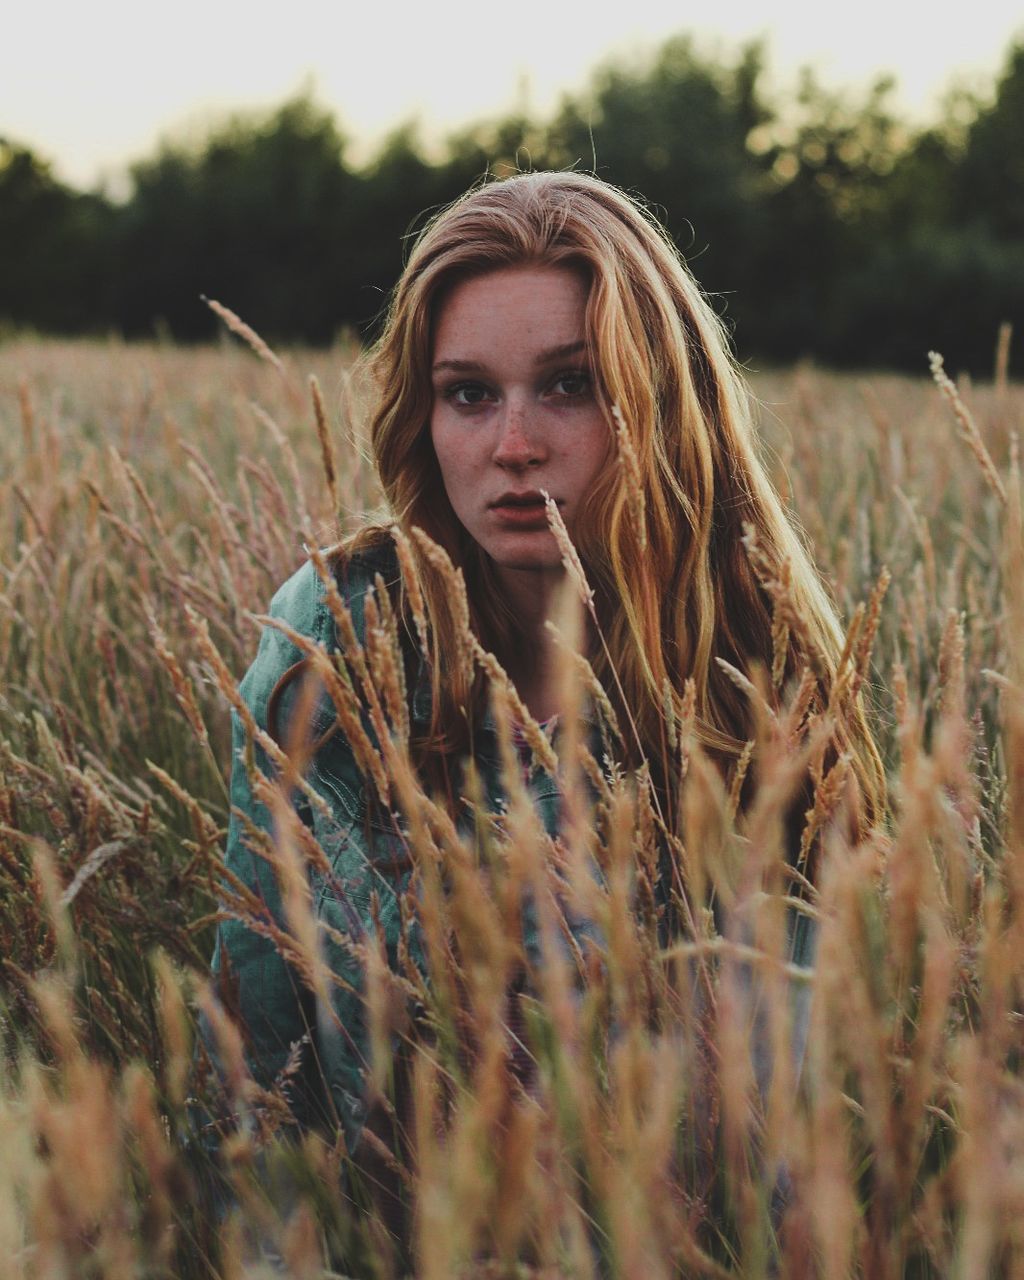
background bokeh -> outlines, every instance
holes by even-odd
[[[531,8],[513,32],[490,31],[454,0],[386,34],[378,20],[334,13],[328,30],[317,31],[314,4],[280,35],[276,74],[273,31],[224,24],[218,6],[178,50],[184,15],[147,44],[138,18],[99,34],[120,58],[91,65],[87,29],[66,31],[51,55],[57,77],[29,75],[43,51],[26,41],[17,64],[9,52],[0,116],[0,330],[207,340],[216,323],[199,296],[216,296],[276,342],[328,344],[344,329],[371,336],[402,261],[403,245],[436,209],[488,174],[548,166],[590,169],[644,197],[669,229],[731,328],[741,359],[783,363],[809,356],[832,366],[887,367],[923,372],[928,348],[942,349],[952,368],[990,375],[998,325],[1019,317],[1024,296],[1024,44],[1010,36],[999,63],[958,78],[957,42],[921,27],[917,59],[892,34],[892,73],[844,81],[841,48],[864,40],[870,17],[834,35],[836,55],[786,72],[784,30],[744,41],[710,38],[708,25],[642,40],[635,21],[618,46],[602,45],[590,28],[574,42],[558,10],[548,24]],[[135,158],[117,168],[95,162],[92,182],[63,121],[96,119],[95,157],[103,156],[100,134],[166,100],[172,64],[182,105],[193,93],[195,110],[159,139],[151,130]],[[304,40],[310,65],[334,68],[324,88],[314,76],[271,101],[266,92],[299,57]],[[38,133],[28,142],[4,125],[4,115],[29,125],[45,101],[52,111],[37,127],[63,139],[58,160]],[[922,92],[921,64],[932,68],[928,106],[906,94],[903,79]],[[104,77],[133,95],[114,104]],[[356,127],[338,104],[347,85]],[[583,74],[580,63],[597,47],[605,53]],[[515,90],[487,99],[485,81]],[[950,67],[942,94],[934,83],[940,65]],[[94,93],[79,96],[84,74],[93,75]],[[875,66],[888,55],[875,33]],[[637,19],[661,27],[641,3]]]

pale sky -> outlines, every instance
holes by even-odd
[[[0,133],[32,147],[53,163],[60,177],[82,186],[122,175],[128,163],[151,153],[159,135],[201,131],[209,119],[235,109],[274,107],[308,83],[353,141],[352,159],[361,160],[390,128],[415,116],[427,138],[513,107],[528,82],[530,108],[541,115],[555,105],[561,93],[581,87],[592,67],[611,56],[640,57],[670,35],[690,31],[701,47],[731,55],[746,39],[767,36],[773,83],[790,86],[800,65],[811,64],[828,87],[859,89],[878,73],[891,70],[899,79],[898,104],[911,119],[926,120],[953,77],[989,87],[1014,37],[1024,39],[1024,8],[1007,0],[972,0],[947,23],[918,0],[863,0],[846,6],[796,0],[729,0],[715,4],[665,0],[624,0],[601,7],[553,0],[511,0],[500,20],[487,0],[442,0],[414,5],[402,0],[295,0],[276,6],[236,0],[37,0],[32,4],[11,1],[3,18],[0,52]]]

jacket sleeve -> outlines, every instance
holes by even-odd
[[[274,836],[274,822],[267,808],[254,797],[246,760],[250,745],[241,716],[232,711],[231,813],[225,855],[226,868],[261,899],[264,910],[252,920],[230,916],[219,923],[212,966],[215,990],[220,1002],[238,1020],[246,1046],[247,1065],[256,1083],[269,1087],[288,1061],[293,1046],[312,1030],[315,1021],[312,997],[299,978],[282,957],[272,938],[259,926],[268,925],[287,928],[273,867],[253,847],[252,829]],[[268,703],[277,683],[304,656],[285,636],[270,626],[263,631],[256,657],[240,684],[240,693],[259,728],[266,730]],[[307,562],[274,596],[269,611],[300,633],[324,642],[325,614],[322,586],[312,564]],[[263,748],[252,743],[253,766],[273,781],[276,772]],[[309,1101],[300,1070],[291,1087],[299,1113]],[[278,722],[286,722],[288,697],[283,699]],[[296,805],[302,819],[309,823],[308,806]],[[209,1027],[203,1027],[204,1037],[209,1045]],[[307,1062],[313,1055],[307,1048],[304,1057]]]

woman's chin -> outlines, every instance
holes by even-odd
[[[496,568],[500,571],[521,573],[530,572],[549,574],[562,571],[563,567],[558,551],[546,552],[537,549],[532,552],[524,549],[518,552],[506,551],[498,553],[488,552],[489,556]]]
[[[487,555],[498,568],[519,571],[550,571],[561,568],[561,556],[553,535],[547,527],[541,530],[526,530],[511,532],[496,538],[489,538],[480,544]]]

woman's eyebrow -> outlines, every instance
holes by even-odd
[[[448,359],[433,363],[432,372],[438,372],[444,370],[451,370],[461,372],[482,372],[485,366],[475,361],[470,360]]]
[[[586,349],[586,341],[578,340],[549,348],[539,353],[534,360],[535,365],[540,366],[576,354]],[[462,359],[445,359],[432,364],[432,372],[447,370],[462,372],[483,372],[487,365],[478,361]]]
[[[550,348],[537,356],[535,360],[536,365],[546,364],[552,361],[565,358],[585,350],[587,343],[583,340],[578,340]]]

